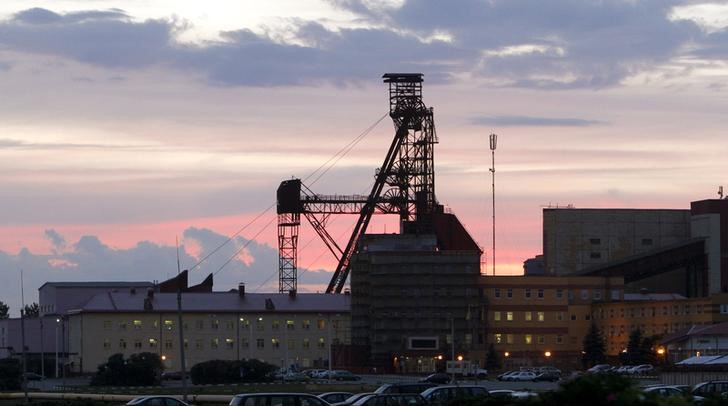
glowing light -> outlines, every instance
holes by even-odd
[[[457,358],[458,361],[462,361],[463,360],[463,356],[462,355],[458,355]]]
[[[665,353],[665,349],[663,348],[658,348],[657,350],[657,354],[662,355]]]
[[[162,361],[165,361],[167,359],[166,355],[162,355],[161,358]]]
[[[546,358],[551,357],[551,355],[552,355],[550,351],[546,351],[544,354]]]
[[[510,355],[510,354],[507,350],[504,354],[505,357],[509,357]]]

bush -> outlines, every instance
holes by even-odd
[[[17,390],[21,389],[21,368],[19,360],[12,358],[7,358],[3,359],[0,359],[0,390]]]
[[[234,383],[243,381],[252,382],[257,382],[269,380],[271,375],[276,368],[275,366],[254,359],[241,361],[233,360],[212,360],[199,363],[193,366],[190,372],[191,379],[194,384],[223,384]]]
[[[144,352],[145,353],[133,354],[125,360],[122,353],[111,355],[105,364],[99,365],[97,372],[91,380],[91,385],[102,386],[114,385],[123,386],[146,386],[159,384],[163,365],[159,355],[154,353]]]

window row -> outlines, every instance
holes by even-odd
[[[702,314],[704,311],[709,312],[710,308],[708,304],[696,304],[694,305],[688,304],[678,305],[656,307],[624,308],[617,309],[611,308],[606,312],[604,308],[599,310],[599,316],[601,319],[618,317],[622,318],[627,317],[633,318],[640,317],[671,316],[697,314]]]
[[[534,344],[564,344],[564,335],[559,335],[549,336],[551,340],[547,340],[546,335],[530,334],[514,334],[494,333],[494,344],[525,344],[529,345]]]
[[[528,322],[533,321],[543,322],[546,321],[546,312],[539,311],[535,312],[529,311],[520,312],[508,311],[503,312],[499,311],[493,311],[493,319],[495,322],[506,321],[508,322],[515,321],[518,316],[518,321],[524,321]],[[555,321],[562,321],[566,320],[566,312],[553,312],[555,316]],[[576,321],[578,318],[576,314],[570,314],[568,318],[572,321]],[[584,320],[591,320],[591,315],[587,313],[584,317]]]
[[[202,320],[195,320],[193,324],[196,330],[204,330],[206,327],[212,330],[220,330],[222,325],[226,330],[235,330],[237,325],[244,329],[250,329],[251,319],[240,318],[239,322],[232,320],[227,320],[223,322],[217,319],[213,319],[208,321]],[[265,330],[266,325],[269,321],[271,330],[279,330],[284,324],[286,329],[291,330],[296,330],[296,322],[292,320],[281,320],[273,319],[271,320],[260,317],[254,320],[255,324],[257,330],[261,331]],[[145,323],[141,320],[124,321],[114,322],[110,320],[103,320],[103,330],[112,330],[115,323],[118,330],[125,330],[130,329],[139,330],[143,329]],[[163,320],[162,325],[165,330],[172,331],[176,323],[176,320]],[[319,330],[326,330],[327,320],[323,319],[315,320],[316,326]],[[312,324],[311,320],[302,320],[299,327],[304,330],[310,330]],[[146,324],[151,328],[155,330],[159,329],[159,321],[155,320]],[[338,320],[331,320],[331,327],[336,330],[339,325]],[[184,330],[189,330],[189,322],[183,322],[183,326]]]
[[[555,289],[546,291],[544,288],[520,288],[517,290],[522,290],[524,299],[529,299],[533,298],[538,299],[543,299],[547,296],[553,297],[557,299],[563,299],[567,295],[569,300],[574,300],[575,294],[573,290]],[[581,289],[579,292],[579,296],[581,300],[594,300],[599,301],[603,299],[603,289]],[[497,299],[504,298],[510,299],[514,297],[514,288],[493,288],[493,297]],[[611,291],[611,300],[619,300],[621,296],[621,291],[616,289]]]
[[[220,348],[222,343],[226,348],[231,349],[235,348],[235,340],[231,338],[219,339],[221,338],[212,338],[208,340],[200,339],[194,339],[195,349],[200,350],[204,349],[206,340],[209,348],[214,349]],[[159,343],[157,339],[151,338],[147,340],[137,339],[133,341],[133,348],[139,350],[143,349],[146,341],[148,348],[158,348]],[[305,338],[300,341],[301,349],[312,349],[312,343],[310,339]],[[277,338],[270,338],[270,347],[276,349],[281,347],[281,340]],[[256,348],[264,350],[267,339],[260,338],[255,340]],[[174,349],[176,340],[168,339],[164,341],[164,349]],[[326,342],[325,338],[319,338],[314,342],[317,348],[322,349],[326,347]],[[295,339],[288,339],[287,342],[288,349],[296,349],[299,340]],[[126,339],[122,338],[118,340],[118,348],[123,349],[130,348]],[[108,350],[112,349],[112,340],[107,338],[103,340],[103,348]],[[240,343],[242,348],[249,348],[250,342],[246,339],[242,339]],[[189,348],[189,341],[185,338],[184,343],[185,349]],[[333,339],[332,344],[336,345],[340,343],[339,339]]]

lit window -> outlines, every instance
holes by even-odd
[[[514,338],[513,334],[506,334],[506,344],[513,344]]]
[[[524,336],[524,340],[525,344],[529,345],[532,344],[532,335],[530,334],[525,334]]]
[[[496,344],[501,344],[502,342],[502,334],[500,333],[495,333],[494,336],[494,340]]]
[[[213,338],[210,340],[211,348],[215,349],[219,347],[219,339],[217,338]]]
[[[499,311],[495,311],[494,314],[494,321],[501,321],[501,312]]]
[[[230,349],[234,348],[234,340],[230,338],[226,338],[225,341],[226,346],[229,350]]]
[[[322,330],[326,328],[326,320],[320,319],[317,321],[318,329],[321,330]]]
[[[318,343],[318,348],[325,348],[325,339],[323,338],[319,338]]]
[[[169,331],[170,331],[173,329],[174,323],[172,320],[164,320],[164,328]]]
[[[525,321],[532,321],[532,312],[528,311],[530,312],[524,312],[524,317]]]
[[[506,313],[506,320],[509,321],[513,321],[513,312],[509,312],[511,311],[507,312]]]
[[[304,320],[302,323],[302,327],[305,331],[306,330],[310,329],[310,320]]]
[[[262,318],[258,318],[256,322],[256,328],[259,332],[260,331],[264,330],[264,321]]]
[[[157,340],[153,338],[151,338],[147,341],[149,342],[149,347],[152,348],[156,348],[157,344]]]
[[[540,323],[541,322],[545,321],[545,316],[544,312],[537,312],[537,319]]]
[[[217,319],[213,319],[212,321],[211,319],[211,326],[212,330],[218,330],[219,328],[219,321]]]
[[[295,324],[293,320],[288,320],[286,321],[287,329],[290,330],[294,330],[295,328]]]
[[[133,325],[134,329],[138,330],[143,328],[143,324],[141,320],[133,320]]]

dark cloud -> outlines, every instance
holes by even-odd
[[[53,245],[57,249],[61,249],[65,248],[66,244],[65,238],[54,229],[45,230],[45,236]]]
[[[320,24],[292,19],[289,30],[300,44],[282,43],[268,36],[244,30],[221,33],[223,40],[196,45],[185,45],[174,42],[174,34],[185,25],[171,20],[132,21],[122,10],[92,11],[59,14],[39,8],[22,11],[0,25],[0,45],[19,51],[57,55],[82,62],[106,67],[139,68],[157,64],[200,74],[213,84],[225,86],[259,86],[314,85],[322,82],[345,85],[370,81],[387,71],[414,71],[427,73],[427,81],[441,82],[465,74],[488,79],[500,85],[551,89],[566,88],[599,88],[617,85],[624,79],[668,61],[681,54],[688,43],[704,55],[723,55],[722,37],[716,34],[708,37],[691,21],[670,21],[669,16],[673,6],[683,2],[658,0],[632,1],[601,1],[567,0],[544,2],[539,0],[499,1],[464,0],[443,2],[407,1],[400,7],[373,6],[361,0],[330,0],[334,6],[350,11],[372,28],[352,28],[333,31]]]
[[[17,288],[20,282],[19,270],[24,269],[25,286],[29,292],[34,291],[47,281],[141,281],[164,280],[177,274],[177,250],[175,246],[161,245],[147,241],[140,241],[133,248],[123,249],[111,247],[95,236],[88,235],[71,244],[66,244],[63,236],[54,230],[46,230],[45,235],[57,246],[67,245],[67,250],[45,254],[36,254],[23,247],[17,255],[0,251],[0,265],[5,283],[0,286],[0,296],[15,309],[20,304],[20,294]],[[191,271],[190,284],[198,283],[210,273],[214,273],[215,290],[227,290],[234,287],[240,282],[245,282],[252,291],[277,292],[278,253],[276,248],[238,236]],[[205,257],[229,238],[208,229],[190,228],[184,231],[184,239],[180,249],[180,262],[183,269],[190,269],[199,261],[188,252],[184,243],[195,243],[200,249],[200,256]],[[306,275],[300,280],[306,284],[324,285],[329,282],[330,272],[308,272],[301,268],[298,273]],[[235,255],[241,246],[245,246],[245,255]],[[29,301],[38,301],[31,295]]]
[[[607,124],[605,122],[596,120],[591,120],[575,118],[554,118],[527,116],[484,116],[471,117],[470,124],[481,125],[488,125],[505,127],[506,126],[548,126],[571,127],[584,127]]]

